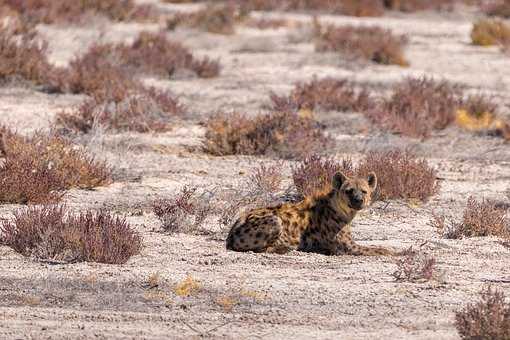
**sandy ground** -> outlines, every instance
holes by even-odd
[[[439,276],[426,283],[398,283],[391,274],[397,269],[394,258],[333,257],[295,252],[285,255],[227,253],[224,246],[225,229],[213,217],[199,235],[161,233],[159,222],[146,206],[155,197],[170,197],[186,183],[204,188],[234,188],[242,184],[249,170],[270,159],[251,157],[212,157],[197,151],[204,133],[197,121],[220,109],[256,114],[269,102],[269,92],[288,93],[295,81],[308,81],[314,76],[345,77],[383,90],[404,77],[424,74],[459,82],[474,92],[480,91],[494,95],[501,104],[502,115],[510,114],[510,71],[510,58],[492,48],[482,48],[469,45],[469,34],[475,14],[468,10],[452,13],[390,14],[382,18],[322,17],[331,23],[375,24],[408,34],[410,42],[406,52],[411,68],[354,63],[332,54],[315,54],[311,43],[290,28],[264,31],[240,26],[234,36],[223,36],[182,29],[168,35],[185,43],[195,54],[219,58],[223,66],[221,77],[210,79],[144,79],[149,84],[173,90],[195,118],[164,134],[106,134],[98,132],[85,142],[92,151],[116,166],[117,181],[112,185],[92,191],[71,190],[64,202],[75,209],[108,208],[124,216],[144,237],[144,250],[123,266],[91,263],[49,264],[22,257],[8,247],[0,247],[0,338],[13,339],[135,338],[146,339],[187,338],[268,339],[459,339],[454,326],[454,311],[476,298],[479,291],[490,282],[510,295],[510,251],[497,238],[441,239],[430,224],[433,212],[461,215],[468,195],[506,200],[505,191],[510,185],[510,146],[500,139],[469,134],[452,127],[420,142],[367,128],[367,122],[357,113],[322,112],[319,116],[336,142],[328,153],[337,157],[349,155],[357,159],[368,150],[408,146],[438,169],[441,180],[441,192],[420,207],[404,202],[378,202],[353,221],[354,236],[361,244],[376,244],[402,249],[413,246],[436,258]],[[0,122],[25,133],[48,128],[55,113],[82,101],[82,96],[44,94],[29,87],[0,87]],[[158,30],[156,25],[98,23],[89,27],[39,27],[39,32],[49,41],[51,61],[62,66],[96,40],[129,42],[143,29]],[[175,286],[190,275],[201,287],[187,298],[175,295]],[[311,19],[305,14],[255,13],[260,16],[277,16],[305,22]],[[1,205],[0,215],[7,219],[18,206]],[[146,284],[151,273],[159,276],[159,287],[151,288]],[[187,6],[162,6],[166,11]],[[291,162],[285,162],[284,172],[288,175]]]

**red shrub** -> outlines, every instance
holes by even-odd
[[[44,206],[40,207],[32,207],[15,211],[13,221],[1,221],[0,228],[2,236],[0,242],[12,248],[25,256],[33,256],[40,259],[73,262],[89,261],[94,262],[117,264],[123,264],[132,256],[140,252],[142,245],[142,240],[139,234],[131,228],[125,219],[113,216],[106,212],[95,213],[90,211],[78,214],[69,213],[64,206]]]

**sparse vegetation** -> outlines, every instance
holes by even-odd
[[[505,296],[503,292],[489,286],[485,290],[480,293],[481,297],[480,301],[475,304],[469,304],[463,309],[456,312],[455,319],[455,325],[462,339],[471,340],[479,339],[482,340],[506,340],[510,338],[510,304],[505,301]]]
[[[292,172],[293,182],[299,194],[303,196],[310,196],[324,191],[330,189],[333,176],[336,172],[340,171],[349,176],[354,175],[354,167],[350,158],[345,158],[338,162],[331,158],[322,157],[318,155],[310,155],[292,168]]]
[[[431,78],[424,77],[420,78],[408,78],[395,85],[393,89],[393,93],[390,98],[385,100],[374,108],[365,112],[366,116],[376,124],[381,127],[397,133],[413,137],[428,137],[433,130],[440,130],[445,128],[456,120],[456,110],[461,106],[462,100],[462,94],[459,86],[450,83],[446,81],[436,81]]]
[[[316,41],[315,46],[316,50],[320,52],[325,51],[333,51],[340,52],[351,57],[374,62],[378,64],[408,66],[409,64],[404,56],[403,48],[407,41],[407,37],[394,35],[391,31],[375,26],[370,27],[354,26],[340,26],[328,25],[324,26],[317,22],[315,24],[315,37]]]
[[[3,127],[1,131],[2,142],[0,148],[4,161],[0,168],[0,202],[21,204],[32,203],[47,203],[59,201],[65,190],[73,187],[85,189],[107,184],[111,181],[111,170],[105,163],[97,161],[82,149],[61,138],[38,133],[31,137],[23,137]]]
[[[184,186],[181,190],[174,198],[168,199],[160,199],[153,202],[152,207],[155,214],[162,223],[163,230],[169,232],[178,232],[191,233],[196,232],[211,213],[213,209],[205,194],[200,196],[197,192],[197,188]]]
[[[483,199],[479,202],[472,196],[468,198],[466,207],[463,214],[461,221],[453,221],[444,216],[435,215],[431,223],[443,238],[456,239],[466,237],[472,237],[495,236],[506,238],[510,238],[510,221],[505,217],[508,207],[501,205],[494,201]]]
[[[23,255],[45,260],[51,260],[69,262],[79,262],[84,261],[117,264],[123,264],[132,256],[140,252],[142,245],[142,239],[130,226],[124,219],[113,216],[106,212],[100,212],[96,213],[89,211],[77,214],[69,212],[65,206],[51,206],[31,207],[15,211],[13,221],[1,221],[0,227],[2,236],[0,240],[2,244],[7,245]]]
[[[483,46],[500,45],[502,46],[510,44],[510,25],[505,24],[502,20],[488,19],[481,19],[474,24],[471,33],[471,37],[473,44]]]
[[[272,155],[284,158],[291,158],[300,157],[323,148],[329,141],[314,119],[289,112],[272,112],[272,113],[260,115],[252,118],[236,113],[227,114],[223,113],[216,114],[206,122],[206,131],[204,149],[208,153],[219,156],[240,154],[249,155]]]
[[[411,247],[405,252],[404,256],[396,260],[396,264],[397,268],[393,274],[393,276],[397,281],[416,282],[423,282],[430,281],[437,274],[435,258],[416,250]]]
[[[437,180],[437,171],[428,165],[427,159],[419,158],[409,151],[393,150],[388,151],[371,152],[361,161],[356,170],[359,176],[368,176],[368,173],[372,171],[376,173],[378,181],[377,189],[373,196],[373,200],[401,199],[425,201],[439,191],[439,183]]]
[[[315,79],[307,83],[298,83],[288,97],[280,96],[272,93],[271,98],[274,109],[279,111],[292,110],[314,110],[318,108],[325,110],[348,111],[366,111],[374,105],[373,101],[368,91],[363,88],[357,89],[354,84],[346,80],[339,80],[331,78]]]

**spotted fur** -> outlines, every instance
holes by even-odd
[[[282,254],[292,250],[296,250],[333,255],[349,254],[354,255],[394,255],[393,251],[380,247],[370,247],[358,245],[352,240],[351,229],[351,223],[357,212],[369,205],[371,200],[371,196],[377,185],[377,179],[374,173],[370,173],[367,178],[350,178],[339,172],[333,178],[331,190],[322,194],[306,198],[302,201],[297,203],[287,203],[276,206],[252,210],[235,222],[228,235],[226,242],[227,249],[237,251],[247,251],[277,253]]]

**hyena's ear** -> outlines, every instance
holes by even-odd
[[[338,189],[340,189],[343,184],[347,178],[342,172],[336,172],[332,180],[332,184],[333,188]]]
[[[374,172],[370,172],[368,175],[367,180],[370,188],[374,191],[377,186],[377,178]]]

